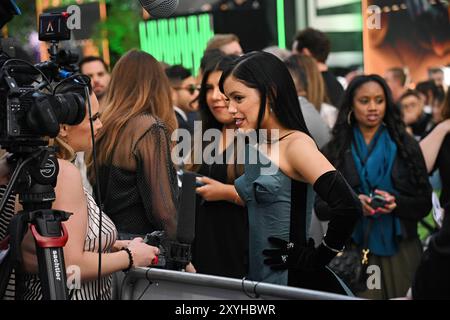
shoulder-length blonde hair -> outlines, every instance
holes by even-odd
[[[140,114],[149,114],[163,121],[169,131],[170,136],[177,127],[177,122],[172,103],[169,81],[160,63],[151,55],[142,51],[136,50],[131,50],[122,57],[118,61],[113,70],[106,98],[105,107],[101,119],[104,126],[99,134],[97,141],[102,141],[102,150],[98,154],[98,161],[99,165],[107,163],[107,158],[112,152],[120,131],[130,119]]]

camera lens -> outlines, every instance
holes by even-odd
[[[84,97],[77,93],[65,93],[63,94],[56,94],[55,98],[57,102],[54,107],[55,114],[60,124],[76,125],[80,124],[83,120],[85,116],[86,110],[86,103]]]
[[[58,94],[54,96],[35,92],[33,95],[34,100],[28,113],[27,114],[27,121],[28,127],[36,133],[44,136],[48,136],[54,138],[59,134],[60,124],[76,125],[82,122],[86,114],[85,100],[82,95],[75,93],[70,93]]]

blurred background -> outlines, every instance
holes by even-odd
[[[382,74],[391,67],[401,64],[406,67],[411,63],[414,67],[411,81],[417,82],[426,78],[427,67],[441,65],[449,78],[447,66],[450,62],[448,11],[448,1],[438,1],[447,6],[447,20],[439,23],[437,18],[428,12],[414,16],[407,8],[413,2],[429,3],[432,10],[437,1],[353,0],[181,0],[176,13],[168,19],[152,19],[142,8],[137,0],[16,0],[23,14],[14,19],[1,31],[2,37],[15,37],[35,62],[47,59],[46,44],[37,40],[37,18],[40,13],[64,11],[69,6],[75,4],[81,8],[81,29],[74,32],[71,40],[60,45],[83,56],[100,55],[112,67],[122,54],[132,48],[139,48],[150,53],[160,60],[170,65],[181,64],[196,73],[208,41],[216,33],[233,33],[237,35],[245,52],[262,49],[271,46],[290,49],[297,30],[311,27],[325,32],[331,41],[331,53],[328,59],[328,66],[338,76],[343,77],[364,67],[366,72]],[[367,29],[367,19],[371,18],[367,8],[372,5],[380,7],[381,30]],[[419,58],[399,61],[395,57],[411,51],[420,51]],[[433,33],[445,35],[433,40]],[[429,39],[428,43],[420,42],[414,39]],[[427,23],[427,18],[435,23]],[[415,27],[408,28],[408,23]]]

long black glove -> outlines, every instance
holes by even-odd
[[[272,270],[285,270],[291,268],[305,270],[314,270],[326,266],[337,253],[325,247],[322,243],[316,250],[314,240],[310,238],[308,242],[307,246],[299,246],[293,243],[289,243],[286,241],[278,238],[270,237],[267,240],[277,249],[267,249],[262,252],[267,257],[264,261],[265,264],[270,266]]]
[[[328,226],[328,230],[323,242],[316,249],[311,238],[305,247],[295,243],[289,243],[283,240],[271,237],[268,240],[276,249],[267,249],[262,252],[266,257],[264,263],[271,266],[271,269],[280,270],[292,268],[305,270],[324,267],[335,257],[337,253],[343,249],[345,244],[350,237],[358,220],[362,215],[362,206],[360,200],[341,174],[337,171],[331,171],[321,176],[316,182],[313,187],[316,192],[328,205],[331,215],[331,219]]]
[[[326,202],[330,220],[324,242],[330,247],[338,250],[342,249],[350,237],[359,219],[363,215],[361,202],[356,194],[339,171],[331,171],[321,176],[316,182],[313,187],[317,195],[316,197]],[[316,200],[316,212],[318,202],[321,202]]]

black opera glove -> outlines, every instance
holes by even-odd
[[[263,250],[263,254],[266,258],[264,261],[265,264],[270,266],[272,270],[284,270],[288,269],[309,270],[319,269],[325,267],[336,255],[338,251],[328,247],[323,243],[317,248],[315,248],[314,240],[310,238],[306,246],[300,246],[275,237],[269,237],[268,240],[276,249],[269,249]]]
[[[318,215],[325,212],[329,220],[327,232],[322,244],[328,247],[341,250],[350,238],[357,223],[363,215],[361,201],[342,175],[337,171],[331,171],[324,174],[318,178],[313,187],[317,195],[315,208]]]

